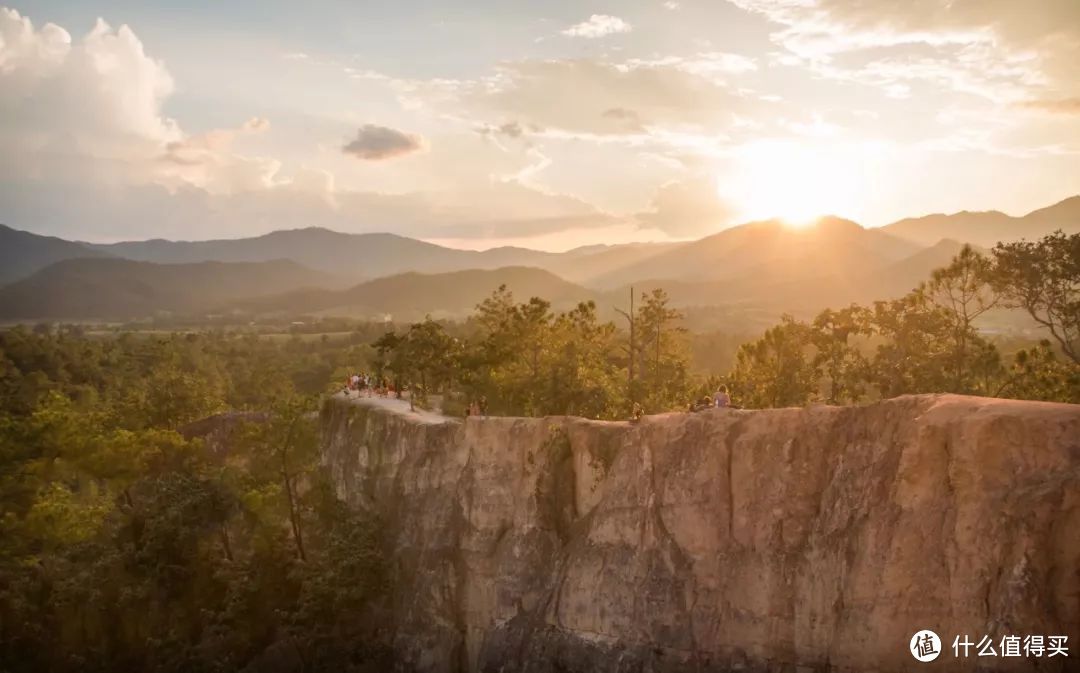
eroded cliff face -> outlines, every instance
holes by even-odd
[[[333,397],[322,410],[324,458],[343,500],[386,517],[395,566],[394,643],[404,671],[793,671],[1020,670],[1077,670],[1080,633],[1080,406],[993,400],[946,395],[905,397],[868,406],[747,411],[725,410],[646,417],[639,423],[602,423],[570,418],[422,420]],[[975,641],[988,634],[997,643],[1003,635],[1069,635],[1070,659],[952,658],[952,639],[965,634]],[[932,629],[945,641],[942,656],[930,665],[916,662],[907,643],[919,629]]]

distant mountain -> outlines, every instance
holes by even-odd
[[[680,245],[603,275],[593,281],[599,285],[611,286],[650,280],[708,281],[730,279],[725,293],[729,296],[738,296],[751,286],[758,286],[764,281],[772,283],[825,275],[840,269],[852,274],[882,267],[916,252],[919,246],[876,229],[868,229],[848,220],[827,216],[808,228],[794,229],[776,220],[760,221],[737,226],[700,240]]]
[[[73,242],[49,236],[43,236],[0,225],[0,285],[25,277],[44,267],[59,261],[76,258],[105,257],[107,253]]]
[[[621,269],[641,263],[656,256],[685,245],[684,243],[632,243],[628,244],[605,246],[590,246],[573,250],[544,263],[543,267],[569,281],[599,289],[607,289],[618,284],[616,272]]]
[[[511,246],[498,247],[482,251],[455,249],[388,233],[346,234],[319,228],[307,228],[274,232],[254,238],[187,242],[156,240],[97,245],[86,244],[99,251],[129,259],[162,263],[183,263],[203,261],[264,261],[272,259],[291,259],[305,266],[356,280],[365,280],[408,272],[439,273],[471,269],[497,269],[512,266],[528,266],[546,269],[575,282],[586,283],[599,274],[639,260],[666,248],[668,244],[636,243],[582,247],[562,253],[556,253]]]
[[[502,284],[507,285],[518,301],[525,301],[534,296],[542,297],[560,309],[595,297],[594,293],[580,286],[570,283],[547,271],[525,267],[508,267],[494,270],[469,270],[436,274],[408,273],[372,280],[344,290],[301,290],[253,300],[236,302],[228,308],[258,314],[312,314],[375,318],[390,314],[396,320],[418,320],[429,314],[433,317],[459,317],[472,312],[473,308]]]
[[[199,241],[169,241],[160,239],[99,245],[93,245],[97,250],[128,259],[160,263],[188,263],[208,261],[233,262],[260,262],[278,259],[289,259],[306,267],[353,278],[371,278],[424,267],[439,268],[465,263],[479,253],[451,249],[409,238],[386,233],[346,234],[319,228],[276,231],[252,238]]]
[[[1022,239],[1035,240],[1059,229],[1067,233],[1080,233],[1080,196],[1074,196],[1048,207],[1037,210],[1020,217],[1015,217],[996,211],[974,212],[965,211],[953,214],[936,214],[915,218],[907,218],[883,227],[884,232],[924,245],[932,245],[942,239],[947,238],[991,248],[999,242],[1008,242]]]
[[[324,286],[341,283],[337,279],[287,260],[253,263],[206,262],[191,264],[160,264],[108,258],[63,260],[0,289],[0,319],[9,320],[51,319],[56,320],[122,320],[142,318],[164,313],[183,314],[201,314],[240,298],[279,293],[307,286]]]
[[[414,270],[441,271],[502,266],[519,262],[544,259],[553,254],[521,248],[498,248],[482,252],[449,248],[406,237],[385,233],[347,234],[320,228],[274,231],[260,237],[201,241],[181,241],[153,240],[92,246],[104,252],[129,259],[162,263],[186,263],[204,261],[253,262],[277,259],[290,259],[307,267],[354,278],[374,278]]]

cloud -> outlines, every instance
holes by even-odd
[[[426,147],[426,143],[421,136],[410,134],[388,127],[371,124],[366,124],[358,129],[356,138],[349,142],[342,148],[342,152],[364,160],[384,160],[398,157],[422,150]]]
[[[604,37],[613,34],[632,32],[632,26],[620,18],[610,15],[594,14],[587,20],[569,27],[562,31],[563,36],[578,37],[593,39]]]
[[[339,154],[316,156],[325,166],[288,165],[278,156],[250,156],[242,148],[258,134],[290,133],[261,116],[239,117],[235,126],[188,134],[163,112],[175,87],[169,72],[127,25],[114,28],[100,20],[82,37],[73,39],[65,29],[48,23],[40,27],[13,10],[0,10],[0,211],[0,221],[36,231],[93,240],[142,239],[149,235],[183,239],[251,235],[304,223],[348,231],[394,231],[403,235],[483,237],[493,232],[504,238],[610,225],[614,218],[583,200],[529,183],[551,160],[527,141],[499,148],[469,132],[440,135],[437,149],[406,169],[349,161],[347,157],[376,160],[417,152],[428,144],[424,137],[373,124],[360,127]],[[502,138],[524,139],[541,131],[535,121],[499,113],[490,131]],[[331,166],[354,181],[402,170],[376,187],[351,188],[326,168]],[[410,94],[428,84],[384,79],[384,84]],[[431,84],[449,98],[461,85],[443,79]],[[397,185],[409,185],[403,193],[383,193]],[[318,135],[300,135],[317,144]],[[276,137],[257,143],[269,147]],[[592,112],[597,119],[606,106]]]
[[[637,112],[630,109],[619,107],[614,107],[606,110],[602,113],[602,117],[613,121],[622,127],[628,132],[633,133],[642,133],[646,131],[646,127]]]
[[[270,121],[261,117],[251,117],[242,125],[242,130],[252,133],[262,133],[270,129]]]
[[[0,123],[6,140],[24,146],[63,145],[70,151],[92,151],[119,158],[137,152],[153,154],[155,146],[181,138],[178,124],[161,113],[162,102],[173,92],[174,82],[162,63],[147,56],[141,42],[127,25],[114,30],[100,18],[91,31],[75,43],[64,29],[49,23],[37,31],[30,20],[12,9],[0,9],[0,91]]]
[[[512,120],[498,124],[485,124],[476,129],[481,135],[490,136],[503,136],[512,139],[518,139],[522,138],[529,132],[536,132],[542,130],[537,127],[526,128],[523,124],[516,120]]]
[[[1080,97],[1072,98],[1025,101],[1019,105],[1025,108],[1058,114],[1073,115],[1080,115]]]
[[[0,101],[0,175],[32,174],[42,179],[78,180],[101,185],[154,182],[172,190],[190,184],[214,193],[265,189],[275,184],[281,165],[277,159],[241,156],[232,150],[237,136],[267,132],[271,124],[263,117],[251,117],[237,128],[217,129],[194,135],[185,135],[178,123],[162,114],[163,105],[174,89],[174,81],[163,63],[149,56],[140,40],[126,24],[114,29],[100,18],[84,37],[73,41],[67,31],[50,23],[37,30],[29,19],[10,9],[0,9],[0,88],[6,92]]]
[[[680,7],[680,3],[674,0],[666,0],[662,6],[666,9],[672,11],[678,10]]]
[[[278,174],[282,166],[280,161],[271,158],[242,156],[233,151],[234,143],[239,136],[266,132],[270,127],[270,122],[265,118],[251,117],[236,129],[217,129],[168,143],[158,159],[160,182],[174,188],[180,184],[194,185],[213,193],[229,193],[265,189],[279,181]]]
[[[720,198],[715,180],[703,176],[665,183],[655,193],[649,211],[638,214],[636,219],[642,228],[654,228],[665,232],[673,237],[686,238],[712,233],[730,223],[734,210]]]
[[[817,0],[813,2],[793,2],[789,0],[729,0],[741,8],[760,14],[783,27],[770,37],[796,57],[788,61],[810,69],[817,75],[879,86],[898,95],[912,82],[922,81],[945,90],[958,90],[998,103],[1016,103],[1033,96],[1034,92],[1058,87],[1075,88],[1075,64],[1080,57],[1080,3],[1075,0],[1037,0],[1021,3],[1004,0],[915,0],[907,3],[890,0]]]
[[[651,127],[694,127],[703,132],[716,133],[730,124],[734,113],[745,113],[760,104],[729,84],[716,69],[707,70],[701,61],[678,59],[616,61],[584,58],[519,61],[500,64],[495,76],[462,88],[452,104],[473,118],[483,119],[495,115],[543,128],[547,134],[562,132],[616,136],[638,136],[646,130],[639,125],[627,124],[627,119],[604,114],[611,110],[632,110],[640,120],[648,120]]]

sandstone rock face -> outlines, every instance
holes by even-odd
[[[746,411],[724,410],[646,417],[638,423],[605,423],[572,418],[490,418],[432,423],[334,397],[322,410],[324,462],[332,472],[339,495],[355,507],[377,510],[387,521],[394,566],[393,632],[402,670],[442,672],[689,671],[1056,671],[1077,670],[1080,649],[1080,406],[945,396],[908,396],[867,406]],[[1070,657],[1045,658],[953,657],[952,641],[966,634],[974,643],[989,635],[996,651],[1003,635],[1067,635]],[[944,651],[935,663],[919,663],[909,653],[909,639],[922,628],[940,635]]]

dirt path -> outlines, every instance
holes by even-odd
[[[354,404],[382,409],[397,414],[406,416],[414,420],[430,424],[438,424],[458,421],[459,419],[448,417],[436,412],[417,409],[411,411],[409,399],[399,399],[392,397],[380,397],[376,396],[368,397],[362,393],[358,395],[356,392],[341,392],[334,395],[343,399],[347,399]]]

